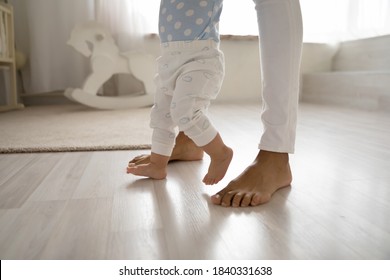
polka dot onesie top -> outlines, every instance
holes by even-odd
[[[220,15],[222,10],[223,0],[161,0],[159,22],[159,31],[160,39],[162,43],[174,41],[182,41],[203,40],[212,39],[217,42],[219,42],[218,26]]]

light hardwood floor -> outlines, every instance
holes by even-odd
[[[390,259],[390,114],[386,112],[375,112],[302,103],[300,109],[296,153],[290,157],[294,176],[292,187],[277,191],[270,203],[257,207],[240,209],[224,208],[210,204],[209,196],[223,187],[249,164],[257,153],[257,145],[261,130],[259,104],[218,104],[211,107],[212,117],[223,138],[235,151],[233,161],[224,180],[216,186],[205,186],[200,182],[209,164],[208,158],[195,162],[176,162],[169,165],[169,174],[166,180],[156,181],[138,178],[124,173],[128,160],[144,151],[87,152],[36,154],[0,154],[0,259],[266,259]]]

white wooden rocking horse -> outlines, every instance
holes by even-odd
[[[155,90],[153,69],[155,69],[155,59],[152,55],[136,52],[121,53],[115,43],[114,39],[106,29],[96,22],[89,22],[85,24],[76,26],[73,30],[70,38],[67,44],[71,46],[86,57],[90,57],[90,61],[92,73],[86,79],[82,88],[69,88],[65,91],[64,95],[71,100],[81,103],[88,106],[100,109],[118,109],[135,108],[149,106],[153,104],[153,94]],[[144,86],[145,92],[141,93],[137,93],[127,96],[106,96],[98,95],[98,92],[102,85],[114,75],[127,72],[143,82]]]

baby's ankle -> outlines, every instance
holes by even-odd
[[[231,158],[233,153],[233,150],[229,147],[225,145],[219,149],[212,155],[210,155],[211,158],[217,160],[224,160],[228,158]]]

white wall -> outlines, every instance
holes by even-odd
[[[360,108],[368,110],[384,110],[388,111],[390,108],[390,35],[350,41],[340,43],[332,60],[331,69],[324,69],[320,71],[311,71],[303,74],[302,100],[308,102],[334,104]]]
[[[258,41],[256,37],[240,37],[235,36],[231,37],[223,37],[221,41],[221,48],[225,55],[226,67],[226,73],[222,89],[220,94],[215,102],[226,101],[240,101],[253,100],[257,102],[261,100],[261,87],[259,51]],[[302,73],[330,71],[331,67],[332,59],[338,47],[324,44],[306,43],[303,46],[302,64],[301,69]],[[137,92],[141,89],[139,82],[135,81],[131,82],[127,76],[126,79],[119,82],[119,93]],[[153,55],[157,58],[159,55],[159,41],[157,36],[152,36],[146,39],[145,44],[144,51]],[[151,75],[154,75],[156,69],[151,69]],[[51,94],[45,94],[46,98]]]
[[[232,39],[230,40],[223,40],[221,43],[221,49],[225,55],[225,78],[218,100],[246,100],[253,99],[260,100],[261,90],[261,84],[258,42],[253,40],[236,40]]]
[[[261,92],[261,87],[259,49],[258,40],[254,37],[236,37],[223,37],[221,41],[221,49],[225,55],[226,72],[224,81],[221,92],[216,101],[249,100],[260,100]],[[337,50],[337,45],[333,45],[309,43],[303,45],[303,51],[301,69],[302,73],[327,71],[331,69],[332,65],[332,59]],[[157,37],[153,37],[148,39],[145,43],[145,51],[152,53],[157,57],[159,54],[159,45]]]

